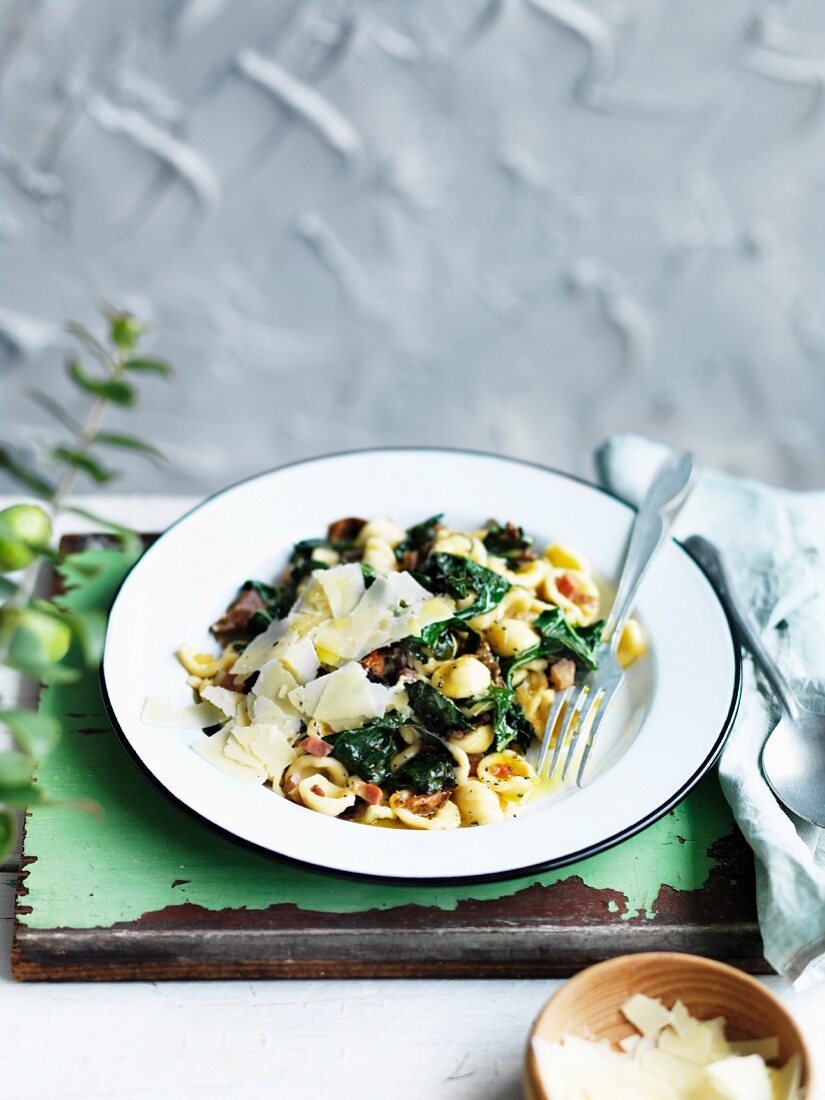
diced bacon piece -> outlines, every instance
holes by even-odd
[[[382,803],[384,796],[382,789],[377,785],[372,783],[368,783],[356,777],[352,777],[349,782],[350,789],[355,793],[357,797],[372,805],[378,805]]]
[[[576,578],[572,574],[564,572],[556,579],[556,586],[560,594],[578,606],[584,608],[590,608],[595,607],[597,601],[595,596],[591,593],[583,591],[576,582]]]
[[[574,661],[568,658],[562,658],[551,665],[549,672],[550,682],[555,689],[560,691],[572,687],[575,682],[575,675],[576,667]]]
[[[325,757],[331,754],[333,750],[333,746],[328,742],[314,734],[310,734],[300,743],[300,747],[307,753],[316,757]]]
[[[513,774],[513,769],[507,765],[497,764],[492,766],[489,770],[496,778],[503,779],[510,778]]]
[[[575,673],[576,669],[575,662],[568,658],[562,658],[551,665],[549,672],[549,676],[552,686],[557,690],[564,690],[573,686],[575,682]]]

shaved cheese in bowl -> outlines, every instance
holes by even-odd
[[[551,1043],[537,1035],[532,1041],[537,1068],[548,1100],[706,1100],[804,1100],[804,1090],[801,1085],[802,1065],[799,1055],[793,1055],[781,1068],[769,1064],[780,1055],[777,1038],[729,1042],[725,1037],[725,1019],[700,1020],[691,1016],[680,1000],[669,1010],[658,1000],[636,993],[622,1005],[622,1014],[639,1032],[620,1041],[618,1051],[605,1040],[598,1042],[570,1034],[560,1042]]]

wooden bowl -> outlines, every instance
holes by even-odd
[[[585,969],[557,990],[536,1019],[527,1048],[525,1079],[525,1094],[528,1100],[547,1100],[547,1095],[539,1079],[532,1044],[533,1036],[555,1043],[568,1034],[596,1040],[608,1039],[612,1044],[636,1031],[621,1015],[620,1005],[635,992],[660,999],[668,1009],[680,999],[693,1016],[702,1020],[724,1015],[727,1021],[726,1037],[733,1040],[778,1037],[782,1063],[795,1053],[802,1055],[802,1079],[809,1097],[814,1097],[811,1056],[800,1030],[781,1002],[755,979],[727,965],[699,956],[664,952],[621,956]]]

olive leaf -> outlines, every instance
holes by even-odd
[[[160,374],[165,377],[169,377],[172,373],[172,369],[170,364],[164,360],[154,358],[140,357],[126,359],[123,364],[123,369],[132,371],[149,372]]]
[[[70,376],[81,388],[98,397],[119,405],[130,407],[136,402],[136,391],[128,384],[119,380],[110,379],[106,380],[97,380],[88,375],[77,360],[70,360],[67,368]]]
[[[73,450],[66,447],[60,446],[53,449],[52,456],[57,460],[72,466],[91,477],[97,484],[105,484],[118,475],[108,470],[104,466],[89,454],[81,451]]]
[[[96,444],[124,449],[138,453],[159,465],[165,465],[167,461],[162,452],[155,447],[134,436],[121,433],[102,432],[97,435],[95,440]]]

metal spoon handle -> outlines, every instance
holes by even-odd
[[[616,595],[603,635],[606,640],[617,644],[624,625],[631,612],[641,583],[654,557],[665,540],[678,513],[688,496],[694,479],[695,468],[691,455],[680,453],[664,462],[657,473],[640,506],[633,525],[627,552]]]
[[[800,714],[800,704],[772,657],[768,652],[749,616],[744,610],[735,595],[729,580],[721,554],[709,541],[700,536],[691,536],[683,545],[705,571],[712,582],[723,605],[733,621],[741,642],[749,651],[776,694],[788,717],[795,720]]]

